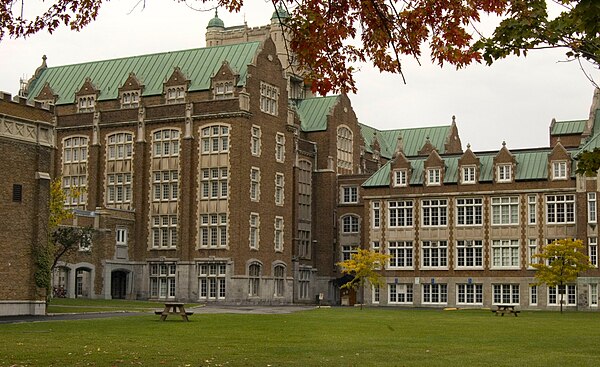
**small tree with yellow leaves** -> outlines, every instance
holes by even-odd
[[[543,247],[541,253],[535,255],[534,257],[540,260],[536,263],[530,265],[537,270],[535,276],[540,284],[545,284],[549,287],[558,287],[560,295],[560,312],[563,312],[564,287],[567,283],[575,281],[580,273],[592,268],[587,255],[583,253],[584,247],[582,241],[568,238],[555,241]]]
[[[381,268],[391,256],[364,249],[359,249],[357,253],[352,254],[350,259],[337,263],[337,265],[341,267],[343,274],[347,274],[353,276],[353,279],[342,286],[344,288],[360,289],[362,293],[363,302],[361,302],[361,310],[364,299],[364,287],[367,282],[375,286],[381,286],[383,283],[380,272],[379,272]]]

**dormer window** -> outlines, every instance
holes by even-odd
[[[393,186],[396,187],[406,187],[407,185],[407,171],[406,169],[402,169],[400,170],[394,170],[393,173]]]
[[[229,81],[225,82],[219,82],[215,83],[214,88],[214,98],[217,99],[221,99],[232,98],[234,97],[233,90],[233,83],[232,81]]]
[[[181,86],[179,87],[171,87],[167,88],[166,95],[166,102],[167,104],[171,104],[184,103],[185,101],[185,88]]]
[[[430,186],[436,186],[441,184],[441,169],[439,168],[431,168],[427,169],[427,185]]]
[[[552,179],[555,180],[566,180],[567,178],[567,162],[565,161],[554,161],[556,162],[552,162]]]
[[[475,166],[465,166],[461,168],[461,183],[464,184],[473,184],[476,182],[475,179],[475,175],[476,169],[475,171]]]
[[[511,164],[499,164],[497,167],[497,182],[511,182],[512,180],[512,168]]]
[[[78,98],[78,112],[82,113],[85,112],[93,112],[95,109],[95,96],[82,96]]]
[[[130,91],[128,92],[124,92],[122,93],[121,102],[121,107],[124,108],[135,108],[139,107],[139,91]]]

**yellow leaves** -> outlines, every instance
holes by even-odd
[[[359,249],[354,255],[353,253],[350,259],[337,263],[337,265],[341,267],[343,274],[348,274],[354,276],[353,280],[343,286],[346,288],[351,288],[363,284],[367,281],[374,285],[379,285],[381,282],[381,276],[379,271],[383,265],[387,262],[390,257],[389,255],[363,249]]]
[[[534,258],[539,259],[538,263],[530,264],[537,270],[535,275],[539,283],[544,283],[550,286],[562,285],[576,280],[579,273],[592,268],[588,257],[584,252],[584,247],[582,241],[568,238],[555,241],[543,247],[541,253],[535,255]]]

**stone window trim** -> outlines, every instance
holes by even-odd
[[[260,246],[260,217],[258,213],[252,212],[249,218],[249,246],[251,250],[259,250]]]
[[[351,185],[353,186],[342,186],[340,189],[340,203],[345,204],[357,204],[359,201],[359,190],[358,186],[357,186]]]
[[[514,177],[513,166],[511,163],[500,163],[496,165],[495,169],[496,173],[496,182],[499,183],[511,183],[514,181]]]
[[[392,186],[395,187],[407,187],[408,185],[408,169],[396,169],[392,171]]]
[[[131,90],[129,91],[124,91],[120,92],[120,97],[121,107],[122,109],[131,108],[137,108],[140,106],[141,100],[141,90]]]
[[[284,174],[280,172],[276,172],[275,175],[275,190],[274,195],[275,205],[280,206],[284,206],[285,198],[285,179]]]
[[[261,173],[260,168],[256,167],[251,167],[250,172],[250,200],[255,202],[259,202],[260,200],[260,196],[261,192],[260,188],[261,180]]]
[[[348,126],[344,125],[340,125],[337,129],[337,174],[353,174],[353,132]]]
[[[284,163],[285,161],[285,135],[282,133],[277,132],[279,133],[276,133],[275,141],[276,145],[275,150],[275,158],[276,162],[280,163]]]
[[[94,94],[92,95],[81,95],[77,97],[77,108],[79,113],[86,113],[93,112],[95,111],[96,99],[96,95]]]
[[[252,125],[251,130],[251,134],[250,149],[252,156],[259,157],[261,156],[261,145],[262,131],[260,126],[256,125]]]
[[[466,166],[461,166],[460,171],[460,183],[463,184],[475,184],[476,182],[476,166],[474,165],[464,165]]]
[[[218,100],[219,99],[223,99],[234,98],[234,80],[226,80],[224,81],[213,81],[213,93],[214,99]]]
[[[427,186],[440,186],[442,183],[442,169],[439,167],[429,167],[431,168],[426,168],[425,173],[426,171],[426,179],[425,181]]]
[[[174,104],[185,103],[186,101],[187,88],[186,85],[180,85],[176,86],[171,86],[165,87],[165,98],[166,104]]]
[[[199,129],[199,134],[201,137],[201,142],[199,146],[200,154],[204,155],[211,154],[227,153],[229,151],[229,147],[230,125],[225,125],[217,124],[215,125],[201,126]]]
[[[284,218],[281,216],[275,216],[274,225],[274,251],[277,252],[283,252],[284,248]]]
[[[261,81],[260,84],[260,110],[265,113],[275,116],[278,116],[278,110],[279,88],[271,84]]]
[[[556,180],[567,180],[568,178],[568,168],[567,161],[565,160],[561,160],[559,161],[552,161],[551,164],[551,178],[553,181]]]
[[[344,234],[355,234],[360,233],[360,217],[352,214],[348,214],[341,217],[340,219],[341,233]]]

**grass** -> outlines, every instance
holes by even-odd
[[[106,319],[0,325],[0,366],[183,366],[187,367],[210,366],[484,366],[597,366],[600,359],[598,344],[600,337],[600,313],[569,312],[562,315],[554,312],[524,312],[518,317],[495,317],[488,311],[455,311],[421,310],[330,308],[280,315],[194,314],[188,324],[174,317],[160,323],[155,315],[148,315]]]
[[[97,312],[128,311],[132,312],[136,311],[145,312],[151,311],[155,309],[161,309],[165,306],[163,302],[119,300],[117,299],[112,300],[96,299],[89,299],[77,298],[73,299],[67,298],[52,298],[48,307],[48,313],[76,313]],[[185,307],[191,307],[199,304],[186,304]]]

